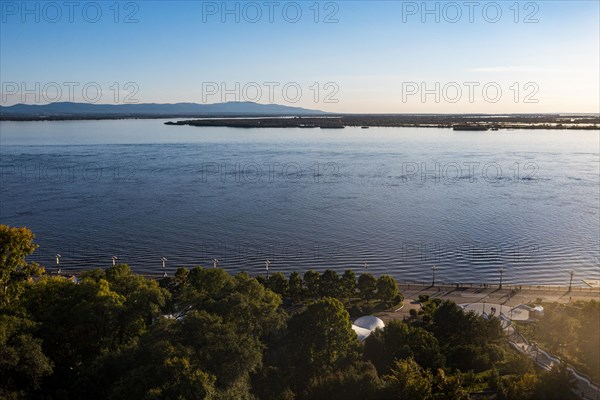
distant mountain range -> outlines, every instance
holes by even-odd
[[[153,117],[162,116],[167,117],[184,116],[188,117],[199,116],[253,116],[319,115],[327,114],[323,111],[273,104],[263,104],[251,102],[230,102],[210,104],[185,103],[167,104],[150,103],[146,104],[99,104],[64,102],[57,102],[44,105],[18,104],[11,106],[0,106],[0,117],[5,118],[14,117],[25,118],[64,117],[68,118],[79,117]]]

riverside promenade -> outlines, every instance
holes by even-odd
[[[600,301],[600,288],[578,287],[573,286],[570,291],[568,287],[536,285],[504,285],[500,290],[499,285],[477,285],[473,284],[463,285],[449,284],[445,285],[441,284],[432,285],[425,283],[400,283],[399,288],[405,298],[417,299],[419,295],[427,295],[445,300],[451,300],[458,304],[467,303],[480,303],[484,302],[512,306],[534,302],[539,299],[544,302],[552,302],[567,303],[580,300],[586,301],[593,300]]]
[[[534,342],[529,341],[519,333],[514,325],[508,324],[505,329],[510,343],[515,349],[531,358],[538,367],[549,371],[553,365],[561,362],[560,358],[545,351]],[[600,400],[600,387],[593,382],[591,378],[571,367],[566,368],[572,372],[576,382],[577,386],[574,391],[581,399],[588,400]]]
[[[535,343],[529,341],[521,335],[511,321],[529,319],[529,313],[517,306],[538,301],[566,303],[577,301],[588,301],[593,300],[600,301],[600,288],[566,287],[528,286],[504,286],[501,290],[498,285],[491,287],[474,285],[470,286],[413,284],[404,283],[399,286],[405,298],[403,307],[395,312],[387,312],[376,314],[386,322],[392,319],[400,319],[409,318],[411,309],[419,310],[421,306],[418,300],[420,295],[426,295],[432,298],[439,298],[443,300],[451,300],[466,309],[481,314],[489,315],[493,312],[500,317],[509,342],[514,348],[531,358],[539,368],[548,370],[555,364],[560,362],[559,357],[545,351]],[[577,382],[576,394],[583,400],[600,400],[600,388],[590,378],[569,366]]]
[[[495,305],[512,308],[524,304],[532,303],[536,301],[566,303],[578,301],[600,301],[600,288],[572,287],[570,291],[568,287],[546,286],[528,286],[504,285],[500,290],[499,285],[491,286],[476,285],[468,286],[445,285],[418,283],[400,283],[399,288],[405,299],[403,308],[393,311],[389,311],[378,313],[378,317],[384,320],[409,318],[411,309],[420,310],[421,306],[417,299],[421,295],[453,301],[458,304],[488,304],[490,308]]]

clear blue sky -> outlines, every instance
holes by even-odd
[[[153,1],[119,2],[117,16],[113,1],[81,2],[71,11],[62,1],[55,2],[60,11],[48,2],[14,2],[1,0],[0,68],[4,105],[21,102],[21,93],[15,93],[14,82],[31,90],[38,81],[41,89],[50,82],[57,82],[63,92],[59,100],[69,100],[67,82],[77,82],[73,100],[84,101],[82,86],[93,81],[103,90],[99,103],[114,103],[114,92],[109,89],[116,81],[121,88],[119,103],[133,86],[124,89],[126,82],[135,82],[139,90],[132,98],[144,102],[218,102],[222,100],[254,100],[258,91],[248,83],[258,83],[262,103],[268,103],[270,89],[264,82],[276,82],[274,102],[341,112],[599,112],[599,60],[600,10],[598,1],[559,1],[517,2],[513,1],[479,2],[471,9],[462,2],[427,2],[428,14],[424,14],[423,2],[379,1],[349,1],[327,2],[301,1],[295,2],[226,2],[231,14],[226,14],[222,2],[183,1],[179,2]],[[27,103],[41,102],[56,95],[50,84],[40,100],[29,94]],[[225,96],[221,88],[215,89],[211,82],[234,89],[239,81],[240,89]],[[296,95],[294,86],[302,88],[302,95]],[[289,91],[285,98],[282,89],[287,83]],[[133,24],[123,22],[132,13]],[[296,18],[297,4],[303,15]],[[423,88],[431,93],[423,98]],[[98,8],[103,14],[96,18]]]

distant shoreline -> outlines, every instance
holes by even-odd
[[[579,130],[600,130],[600,118],[590,117],[555,115],[497,116],[446,115],[398,115],[394,116],[380,115],[334,115],[325,117],[266,118],[233,118],[211,119],[195,119],[164,123],[168,125],[185,125],[201,127],[259,128],[342,129],[346,127],[361,127],[365,129],[373,127],[410,127],[433,128],[445,128],[465,130],[534,129]]]
[[[182,115],[167,114],[161,115],[112,115],[52,115],[46,116],[14,115],[8,114],[0,115],[0,121],[22,122],[49,121],[77,121],[100,120],[148,120],[171,119],[200,119],[204,118],[219,119],[246,118],[292,118],[296,116],[295,114],[271,115],[226,115],[222,114],[218,115],[196,115],[192,114]]]
[[[260,128],[342,129],[346,127],[360,127],[364,128],[379,127],[453,128],[457,126],[485,129],[460,129],[463,130],[492,130],[541,129],[564,130],[600,130],[600,116],[575,114],[520,114],[484,115],[462,114],[400,114],[396,115],[356,114],[298,115],[291,114],[263,115],[238,114],[184,115],[165,114],[161,115],[73,115],[29,116],[0,114],[0,121],[66,121],[152,119],[184,119],[179,121],[168,121],[166,125],[183,125],[203,127]]]

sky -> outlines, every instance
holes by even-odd
[[[1,1],[0,68],[2,106],[18,103],[43,104],[55,101],[110,103],[153,103],[247,101],[282,104],[335,112],[362,113],[477,113],[600,112],[600,1],[409,1],[147,1]]]

